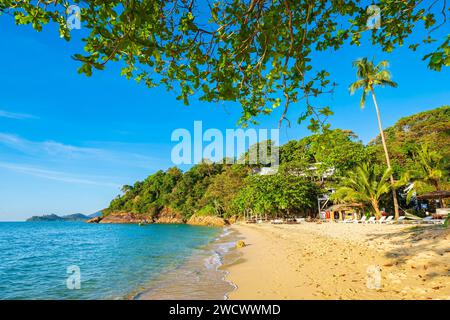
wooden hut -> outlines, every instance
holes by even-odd
[[[338,219],[340,220],[344,220],[351,215],[352,220],[353,219],[360,219],[361,217],[361,210],[363,206],[362,204],[358,203],[351,203],[347,204],[337,204],[332,206],[327,209],[330,213],[330,218],[332,221],[335,220],[335,214],[338,213],[339,215]]]
[[[445,200],[443,199],[447,199],[450,198],[450,191],[442,190],[438,190],[440,191],[436,191],[425,193],[421,195],[417,196],[417,199],[422,200],[438,200],[441,208],[437,209],[436,210],[436,214],[440,215],[445,216],[450,213],[450,208],[446,208]]]

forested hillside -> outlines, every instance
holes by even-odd
[[[299,140],[293,140],[280,147],[280,168],[276,175],[258,175],[252,166],[239,164],[205,163],[197,164],[184,173],[175,167],[151,175],[143,181],[138,181],[132,186],[123,186],[123,194],[112,200],[110,206],[104,211],[106,215],[113,213],[127,212],[143,216],[151,220],[163,212],[175,213],[187,219],[193,215],[211,215],[225,217],[242,214],[249,211],[260,214],[308,214],[317,212],[317,195],[330,187],[337,188],[342,184],[349,172],[353,173],[358,166],[369,164],[380,177],[385,167],[384,153],[377,138],[366,146],[359,140],[356,134],[347,130],[335,129],[319,134],[313,134]],[[450,152],[450,106],[445,106],[400,119],[394,126],[385,130],[396,179],[401,180],[410,171],[420,166],[415,155],[420,151],[420,146],[428,146],[433,158],[438,160],[440,178],[444,183],[448,183],[448,167]],[[379,201],[385,201],[384,205],[389,207],[389,196]],[[332,175],[324,180],[324,174],[329,173],[332,168]],[[354,199],[364,202],[363,197]]]
[[[431,150],[439,152],[445,159],[449,159],[450,155],[450,106],[442,106],[442,107],[429,111],[422,112],[414,115],[402,118],[393,126],[385,130],[387,143],[393,162],[394,169],[397,174],[404,172],[405,170],[414,166],[412,157],[415,150],[418,145],[427,144]],[[379,161],[383,161],[384,156],[381,144],[381,140],[379,136],[369,143],[370,148],[376,152]]]

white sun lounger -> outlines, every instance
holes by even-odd
[[[270,221],[272,222],[270,223],[275,224],[283,224],[284,221],[281,219],[275,219]]]
[[[367,218],[365,215],[363,215],[360,220],[355,219],[355,220],[352,222],[356,224],[361,223],[365,223],[365,222]]]
[[[398,224],[402,223],[402,224],[406,222],[404,220],[407,218],[405,216],[401,216],[397,219],[396,223]]]
[[[375,223],[375,221],[376,221],[374,216],[371,217],[367,220],[363,223],[369,224],[371,223]]]
[[[423,217],[422,221],[419,222],[427,224],[429,223],[433,223],[432,219],[434,218],[432,216],[428,216],[424,218]]]
[[[394,216],[390,216],[388,217],[383,221],[379,223],[384,224],[382,223],[386,224],[391,224],[395,221],[393,221]]]
[[[443,224],[445,220],[443,219],[433,219],[433,217],[432,216],[428,216],[424,218],[423,218],[421,222],[421,223],[430,224]]]
[[[380,219],[375,221],[375,223],[377,223],[382,224],[386,219],[385,215],[384,217],[383,215]]]

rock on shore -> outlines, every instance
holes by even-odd
[[[176,212],[169,208],[163,208],[163,209],[160,213],[157,218],[154,222],[156,223],[167,224],[181,224],[186,222],[182,215],[180,213]]]
[[[145,223],[149,223],[153,222],[146,219],[141,215],[137,214],[129,213],[124,212],[126,213],[115,213],[102,217],[100,221],[98,221],[100,223],[118,223],[125,224],[129,223],[132,224]],[[97,221],[91,221],[93,222],[97,222]]]
[[[201,216],[193,215],[187,222],[187,224],[193,225],[204,226],[209,226],[222,227],[229,224],[230,223],[222,218],[214,216]]]
[[[102,217],[100,216],[96,217],[95,217],[86,221],[88,223],[99,223],[102,219]]]

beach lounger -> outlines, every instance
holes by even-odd
[[[432,216],[428,216],[424,218],[419,222],[426,224],[434,223],[432,222],[433,218]]]
[[[391,224],[395,221],[393,221],[394,216],[391,216],[387,217],[387,219],[379,223],[389,224]]]
[[[270,223],[275,224],[283,224],[283,220],[281,219],[275,219],[270,221],[272,222]]]
[[[376,223],[382,224],[386,219],[386,216],[382,216],[379,220],[375,220],[375,224]]]
[[[367,220],[363,222],[367,224],[370,223],[375,223],[376,219],[375,221],[375,217],[371,217]]]
[[[421,222],[421,223],[428,224],[444,224],[445,219],[433,219],[433,217],[432,216],[428,216],[424,218],[423,218]]]
[[[405,223],[406,216],[401,216],[397,219],[396,223],[398,224],[402,223],[401,224]]]
[[[365,223],[366,219],[367,219],[366,216],[362,216],[360,220],[355,219],[355,220],[352,222],[356,224],[359,223]]]

